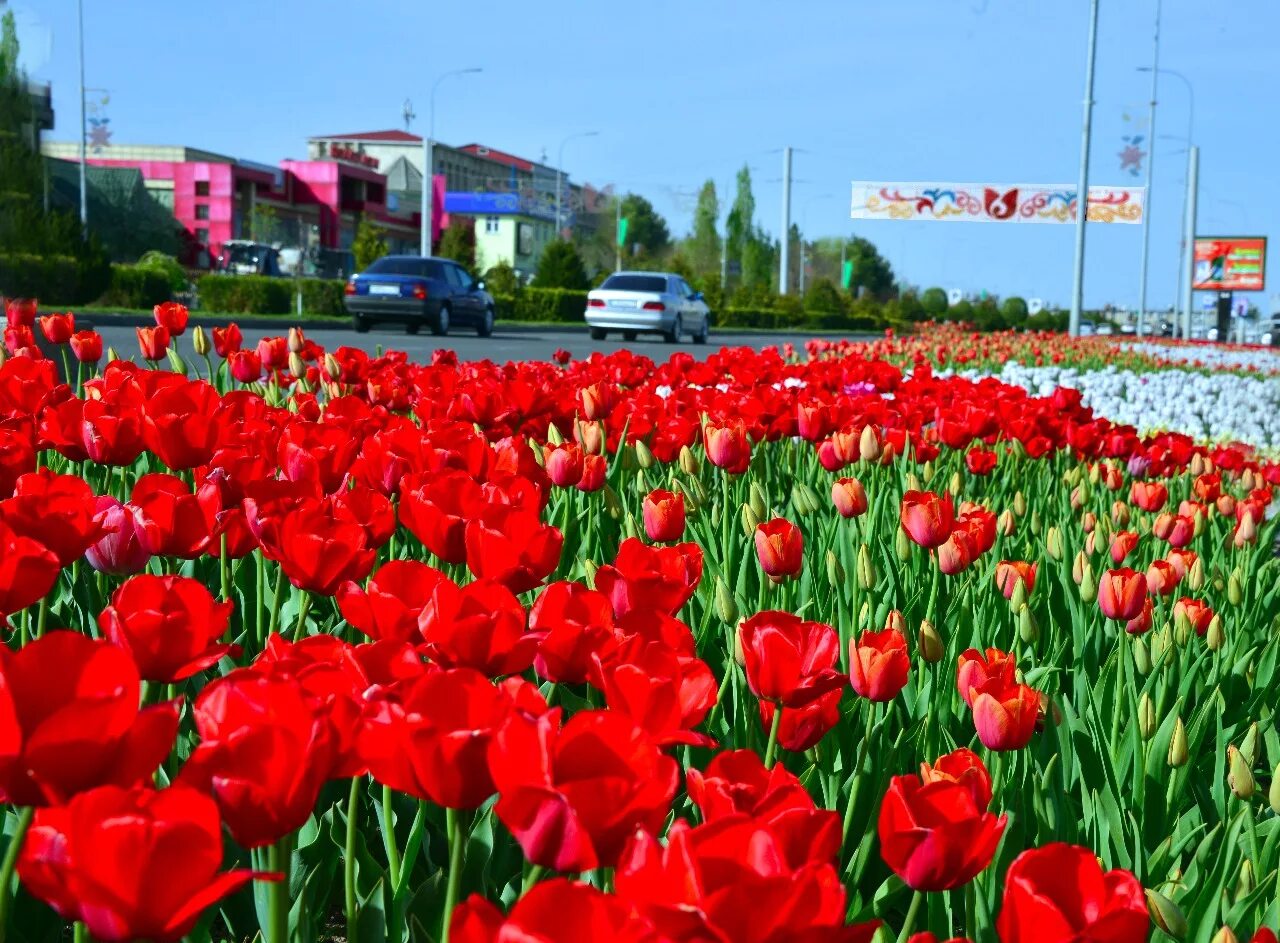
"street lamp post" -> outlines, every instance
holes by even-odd
[[[557,240],[562,237],[562,207],[563,153],[565,145],[570,141],[581,138],[598,136],[599,131],[587,131],[570,135],[561,141],[558,152],[556,171],[556,210],[555,214],[556,236]]]
[[[1189,79],[1183,74],[1177,71],[1156,66],[1155,70],[1160,74],[1176,78],[1185,86],[1188,96],[1188,113],[1186,137],[1188,160],[1188,193],[1191,187],[1195,105],[1194,88]],[[1184,286],[1190,284],[1192,270],[1184,265],[1183,258],[1188,248],[1188,239],[1194,241],[1194,231],[1188,235],[1185,229],[1188,215],[1188,197],[1184,193],[1183,210],[1182,214],[1184,226],[1183,239],[1180,244],[1177,287],[1175,295],[1175,312],[1179,300],[1189,299],[1191,292]],[[1189,300],[1185,302],[1189,306],[1182,312],[1184,325],[1184,330],[1189,330],[1190,320]],[[1153,71],[1153,67],[1141,67],[1137,70],[1141,72]],[[1150,198],[1148,193],[1148,212]]]
[[[1144,336],[1147,296],[1151,207],[1152,203],[1152,186],[1155,149],[1154,145],[1159,67],[1159,33],[1161,0],[1156,0],[1155,9],[1155,23],[1153,39],[1153,57],[1150,69],[1152,80],[1148,131],[1147,136],[1149,143],[1145,186],[1146,190],[1144,207],[1140,273],[1140,287],[1136,331],[1138,337]]]
[[[87,172],[86,168],[87,154],[87,125],[85,95],[85,71],[83,9],[83,0],[77,0],[80,88],[80,117],[81,129],[79,154],[80,215],[83,234],[87,239],[88,233]]]
[[[1077,191],[1077,221],[1072,298],[1069,320],[1069,333],[1073,336],[1079,336],[1083,299],[1083,281],[1085,257],[1085,235],[1088,210],[1088,166],[1090,151],[1091,129],[1099,4],[1099,0],[1092,0],[1090,7],[1090,20],[1081,141],[1081,155]]]
[[[481,67],[472,67],[445,72],[436,78],[431,90],[429,105],[429,130],[424,139],[423,172],[421,206],[421,222],[420,255],[429,257],[431,250],[433,203],[434,198],[433,185],[434,104],[436,92],[441,83],[448,77],[483,72]]]

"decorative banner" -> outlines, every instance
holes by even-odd
[[[1194,246],[1194,270],[1193,289],[1208,291],[1264,291],[1265,285],[1266,237],[1197,237]]]
[[[851,219],[868,219],[1037,223],[1073,223],[1076,219],[1076,191],[1073,185],[1026,185],[854,182],[852,188]],[[1137,224],[1142,221],[1145,202],[1145,188],[1089,187],[1088,222]]]
[[[1120,160],[1120,171],[1136,178],[1141,176],[1143,169],[1143,160],[1149,155],[1141,148],[1146,140],[1148,123],[1146,119],[1134,116],[1140,113],[1140,109],[1125,109],[1123,114],[1124,132],[1120,138],[1124,145],[1117,155]]]

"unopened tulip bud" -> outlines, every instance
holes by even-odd
[[[1152,671],[1152,658],[1150,649],[1144,639],[1140,636],[1135,636],[1133,646],[1133,652],[1135,668],[1141,676],[1146,677]]]
[[[1118,527],[1122,529],[1126,528],[1130,520],[1130,508],[1125,502],[1117,500],[1113,503],[1110,516],[1113,523]]]
[[[1113,530],[1110,518],[1104,515],[1095,519],[1095,527],[1093,532],[1099,540],[1108,540]]]
[[[1200,590],[1203,586],[1205,578],[1204,564],[1200,558],[1197,558],[1188,570],[1186,580],[1188,588],[1192,590]]]
[[[758,482],[752,482],[750,488],[749,503],[758,520],[764,520],[769,516],[768,509],[768,502],[765,494]]]
[[[1242,473],[1240,479],[1241,488],[1246,492],[1252,491],[1256,485],[1255,479],[1251,469],[1246,468]]]
[[[1082,551],[1077,553],[1073,560],[1072,569],[1072,580],[1078,585],[1081,583],[1085,569],[1089,564],[1089,557]]]
[[[635,444],[635,449],[637,461],[641,468],[646,470],[654,466],[656,459],[649,447],[642,440],[638,440]]]
[[[921,481],[915,472],[908,472],[905,479],[906,489],[918,491],[923,489]]]
[[[1014,514],[1010,509],[1006,508],[1000,514],[997,519],[997,531],[1002,535],[1008,537],[1014,534],[1016,528]]]
[[[0,366],[2,366],[6,363],[9,358],[9,356],[6,348],[0,345]]]
[[[1236,886],[1235,895],[1235,901],[1238,903],[1252,891],[1255,884],[1255,880],[1252,862],[1246,857],[1242,862]]]
[[[1192,477],[1198,477],[1205,473],[1204,459],[1201,454],[1197,453],[1193,455],[1188,467],[1189,472]]]
[[[558,445],[563,444],[565,440],[561,432],[555,423],[549,423],[547,431],[547,440],[550,445]]]
[[[898,529],[895,535],[895,552],[898,559],[903,562],[910,560],[912,543],[907,535],[902,529]]]
[[[1141,697],[1139,705],[1138,718],[1140,734],[1144,741],[1149,741],[1155,734],[1158,724],[1154,705],[1149,695],[1145,691]]]
[[[925,462],[922,471],[922,478],[925,484],[930,484],[935,476],[935,467],[931,459]]]
[[[622,508],[621,502],[617,494],[610,485],[606,484],[602,490],[603,501],[606,511],[612,518],[616,519],[621,514]]]
[[[1042,522],[1037,510],[1033,510],[1030,519],[1030,531],[1032,535],[1038,537],[1042,530]]]
[[[1026,498],[1020,490],[1015,493],[1012,504],[1012,507],[1015,514],[1020,517],[1025,515],[1027,510],[1027,505]]]
[[[1238,943],[1238,939],[1229,926],[1223,925],[1212,938],[1211,943]]]
[[[305,377],[307,370],[305,362],[299,353],[295,352],[290,352],[288,359],[289,368],[292,375],[296,378],[301,378]]]
[[[1087,534],[1084,547],[1084,554],[1092,556],[1096,550],[1099,535],[1096,531],[1091,533]]]
[[[211,349],[209,338],[200,325],[196,325],[193,329],[192,334],[192,344],[195,353],[200,356],[206,356]]]
[[[1079,497],[1082,504],[1086,504],[1092,499],[1092,489],[1087,481],[1082,481],[1079,486]]]
[[[870,601],[864,600],[859,611],[856,624],[861,625],[870,623],[872,616]]]
[[[1039,629],[1029,608],[1025,604],[1018,611],[1017,617],[1019,637],[1027,645],[1033,644],[1039,638]]]
[[[945,646],[942,639],[933,623],[927,619],[921,621],[918,637],[919,648],[921,656],[927,663],[937,663],[945,657]]]
[[[1273,772],[1273,775],[1268,793],[1268,801],[1271,808],[1275,814],[1280,815],[1280,766],[1277,766]]]
[[[187,372],[187,365],[175,348],[169,347],[166,351],[166,355],[172,371],[179,374],[186,376]]]
[[[806,516],[813,510],[808,501],[801,483],[796,483],[792,490],[791,501],[793,507],[800,516]]]
[[[741,631],[742,623],[739,621],[737,629],[734,633],[734,645],[733,656],[736,663],[741,667],[745,667],[745,659],[741,636]]]
[[[1188,931],[1187,921],[1180,908],[1157,891],[1148,888],[1145,892],[1151,917],[1155,923],[1161,930],[1178,939],[1185,937]]]
[[[877,578],[876,570],[871,557],[870,548],[865,544],[861,544],[858,550],[856,562],[856,572],[859,588],[864,591],[869,591],[874,588]]]
[[[1096,515],[1092,512],[1086,512],[1082,517],[1082,530],[1086,533],[1091,533],[1095,530],[1097,522]]]
[[[1089,465],[1088,479],[1092,484],[1097,485],[1101,479],[1102,474],[1100,465]]]
[[[862,428],[859,441],[859,456],[862,461],[871,462],[878,461],[883,453],[879,434],[875,427],[869,425]]]
[[[1227,583],[1227,598],[1231,605],[1238,606],[1243,602],[1243,588],[1239,569],[1237,568],[1231,573]]]
[[[342,379],[342,369],[341,365],[335,356],[331,353],[326,353],[323,360],[325,371],[329,378],[336,382]]]
[[[739,615],[739,610],[733,594],[723,579],[716,577],[715,596],[716,610],[721,621],[728,625],[736,625]]]
[[[1080,595],[1083,602],[1090,603],[1096,599],[1098,590],[1097,583],[1091,565],[1086,562],[1085,566],[1082,571],[1082,577],[1080,583]]]
[[[1025,607],[1027,602],[1027,593],[1026,584],[1024,580],[1020,578],[1014,578],[1014,587],[1009,599],[1009,603],[1011,611],[1016,612]]]
[[[292,353],[301,353],[305,346],[305,339],[300,329],[296,327],[291,327],[288,332],[287,339],[287,344],[288,350]]]
[[[1227,750],[1228,756],[1228,784],[1234,794],[1242,800],[1249,800],[1256,790],[1256,783],[1251,770],[1238,749],[1234,745],[1230,745]]]
[[[1188,744],[1185,727],[1180,716],[1176,721],[1170,742],[1167,760],[1169,766],[1177,768],[1186,764],[1189,758]]]
[[[692,500],[695,505],[699,508],[707,504],[708,499],[708,495],[705,487],[698,478],[692,478],[684,483],[685,492]]]
[[[962,488],[962,480],[959,472],[953,472],[947,489],[953,498],[958,496],[961,492]]]
[[[108,363],[118,360],[119,356],[112,346],[107,348],[106,359]]]
[[[1173,626],[1175,635],[1180,637],[1183,636],[1190,625],[1189,617],[1186,609],[1182,606],[1175,606],[1173,617]]]
[[[626,514],[623,520],[623,534],[625,538],[638,538],[640,535],[640,530],[633,514]]]
[[[900,610],[892,609],[886,615],[883,629],[894,631],[905,636],[906,628],[905,618]]]
[[[678,459],[678,463],[681,471],[690,476],[697,476],[700,472],[700,463],[694,452],[686,445],[681,447]]]
[[[1252,722],[1240,747],[1241,753],[1251,768],[1255,767],[1260,759],[1261,736],[1258,723]]]
[[[1172,636],[1177,646],[1181,648],[1189,644],[1192,633],[1192,627],[1189,620],[1185,620],[1180,623],[1175,619],[1172,629]]]
[[[583,560],[585,578],[584,581],[589,588],[594,589],[596,576],[598,569],[598,564],[588,558]]]
[[[828,550],[826,555],[827,573],[830,585],[834,588],[838,588],[844,585],[846,574],[836,554],[832,551]]]
[[[760,518],[758,517],[750,504],[747,503],[742,505],[741,512],[741,523],[745,534],[749,537],[753,537],[760,523]]]
[[[1219,651],[1225,644],[1225,636],[1220,616],[1215,614],[1210,621],[1206,633],[1206,645],[1212,651]]]
[[[1054,560],[1061,560],[1064,554],[1064,549],[1062,537],[1060,530],[1054,526],[1050,526],[1047,531],[1045,541],[1046,552],[1049,557]]]

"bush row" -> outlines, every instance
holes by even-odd
[[[307,314],[341,317],[345,314],[343,299],[345,282],[341,280],[309,279],[296,280],[261,276],[206,274],[196,281],[201,310],[241,314],[268,315],[290,315],[296,311],[295,289],[301,291],[303,312]]]
[[[109,287],[96,302],[101,305],[137,309],[146,309],[170,300],[172,296],[172,287],[169,276],[161,269],[152,267],[118,264],[112,264]]]
[[[37,298],[46,304],[58,306],[85,304],[99,296],[109,284],[110,270],[106,262],[83,261],[71,256],[42,256],[30,254],[0,254],[0,296],[15,298]]]

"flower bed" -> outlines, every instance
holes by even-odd
[[[68,386],[28,340],[35,307],[11,304],[0,391],[0,612],[13,631],[0,656],[0,798],[9,804],[9,851],[0,867],[0,926],[20,939],[56,938],[63,920],[102,940],[346,940],[907,941],[1207,940],[1225,925],[1244,937],[1275,921],[1280,864],[1279,587],[1271,506],[1280,466],[1181,434],[1148,435],[1092,412],[1072,389],[1042,397],[996,380],[935,376],[922,360],[908,375],[886,357],[724,350],[701,363],[679,352],[663,364],[629,352],[503,365],[320,349],[297,331],[244,350],[234,327],[186,333],[186,309],[165,304],[138,337],[145,365],[100,362],[101,342],[60,316],[34,328],[68,352]]]

